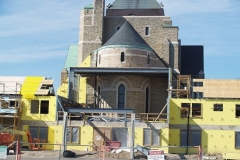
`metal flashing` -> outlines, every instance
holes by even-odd
[[[146,3],[146,0],[115,0],[112,4],[110,8],[111,9],[157,9],[161,8],[161,5],[155,0],[148,0]]]
[[[178,26],[174,26],[166,25],[162,25],[163,28],[178,28]]]
[[[104,46],[98,49],[99,50],[101,50],[107,48],[129,48],[134,49],[132,48],[138,49],[142,49],[152,51],[154,52],[155,51],[151,48],[138,45],[107,45],[109,46]]]
[[[81,77],[97,76],[106,75],[110,75],[108,74],[115,75],[135,75],[146,76],[163,77],[167,77],[169,72],[169,69],[165,67],[161,67],[137,68],[115,68],[97,67],[70,67],[70,72],[73,72],[73,74],[80,74]]]
[[[94,8],[93,4],[90,4],[86,6],[85,5],[84,9],[94,9]]]

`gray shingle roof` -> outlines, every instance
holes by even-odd
[[[141,48],[151,50],[153,50],[145,41],[131,25],[127,20],[114,35],[103,45],[103,47],[112,46],[117,46],[134,47]]]
[[[159,3],[155,0],[115,0],[112,4],[111,8],[109,9],[157,9],[161,8]]]

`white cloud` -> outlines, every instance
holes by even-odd
[[[33,5],[24,7],[23,4],[20,4],[24,10],[19,10],[12,12],[9,14],[1,15],[0,20],[1,24],[0,29],[1,30],[0,35],[1,37],[8,36],[12,36],[28,34],[35,33],[33,34],[44,32],[54,31],[58,31],[70,29],[78,27],[79,22],[80,6],[76,5],[72,5],[70,2],[58,1],[48,1],[46,3],[35,1],[33,2],[29,1],[25,4],[29,3]],[[10,10],[14,10],[13,6]]]
[[[67,54],[67,50],[65,49],[61,49],[56,46],[41,46],[35,47],[37,46],[34,46],[25,48],[24,47],[12,48],[5,50],[3,54],[2,52],[0,55],[0,63],[9,63],[7,64],[14,63],[20,63],[34,61],[38,61],[38,63],[42,60],[61,59],[65,58]]]
[[[231,12],[235,10],[239,10],[240,3],[238,2],[240,1],[232,0],[220,0],[222,1],[216,0],[157,0],[160,2],[162,1],[164,5],[165,14],[171,16],[181,15],[182,17],[182,14],[191,13],[202,13],[221,12]]]

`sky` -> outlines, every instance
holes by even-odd
[[[55,91],[60,85],[60,73],[64,66],[69,45],[74,44],[78,44],[80,17],[80,11],[89,4],[93,3],[93,0],[0,0],[0,76],[42,76],[54,79],[54,85]],[[210,79],[240,79],[240,0],[161,0],[164,6],[165,15],[171,17],[174,26],[179,26],[179,35],[182,45],[204,45],[204,64],[205,78]],[[110,0],[105,3],[114,2]]]

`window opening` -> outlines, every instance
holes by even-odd
[[[48,114],[49,112],[49,101],[41,101],[40,112],[40,114]]]
[[[97,104],[98,102],[98,108],[101,108],[101,93],[100,86],[98,86],[98,99]]]
[[[146,27],[145,30],[145,35],[149,35],[149,27]]]
[[[160,143],[160,130],[152,130],[152,146],[159,146],[160,145],[159,141]]]
[[[238,104],[237,103],[235,110],[236,108],[236,118],[240,118],[240,105]]]
[[[35,138],[42,140],[45,140],[46,144],[48,140],[48,128],[46,127],[29,126],[29,129],[32,139],[33,142]],[[40,142],[43,143],[45,142]]]
[[[151,146],[151,129],[146,129],[145,127],[144,132],[144,145],[149,146]]]
[[[121,62],[124,62],[125,58],[124,55],[125,57],[125,53],[123,52],[121,52]]]
[[[214,111],[223,111],[223,104],[214,104]]]
[[[119,141],[121,143],[121,147],[128,147],[128,136],[129,138],[128,133],[128,128],[112,128],[112,140],[115,141]]]
[[[150,128],[144,128],[143,133],[144,131],[144,140],[143,138],[144,142],[144,145],[147,146],[158,146],[160,145],[159,141],[160,143],[160,130],[154,129],[155,130],[151,130]]]
[[[79,128],[77,127],[67,127],[66,138],[67,143],[79,143]]]
[[[203,98],[203,92],[193,92],[194,94],[194,98],[198,98],[199,99]]]
[[[203,87],[203,82],[194,82],[194,86],[199,87]]]
[[[125,103],[125,86],[122,84],[121,84],[118,89],[118,108],[124,109]]]
[[[16,106],[17,107],[16,103],[17,105],[16,101],[10,101],[9,103],[9,107],[15,107]]]
[[[145,106],[146,106],[145,109],[145,113],[148,113],[149,111],[149,89],[147,86],[146,91],[145,95],[146,94],[145,96],[146,98],[145,103],[146,103]]]
[[[149,66],[150,64],[150,56],[148,54],[148,59],[147,62]]]
[[[235,148],[238,148],[239,150],[240,146],[240,132],[238,131],[236,132],[235,133]]]
[[[39,101],[37,100],[31,100],[31,106],[30,113],[33,114],[38,114],[39,112]]]
[[[190,109],[189,111],[190,107],[190,103],[181,103],[181,118],[183,118],[188,117],[189,113]]]
[[[181,130],[180,133],[180,145],[183,146],[197,146],[201,145],[201,130],[189,130],[188,138],[187,135],[187,130]],[[188,143],[187,145],[187,141],[188,139]]]
[[[202,111],[201,103],[192,103],[192,117],[201,117],[202,115],[201,111]]]
[[[117,27],[117,32],[120,28],[121,27]]]

